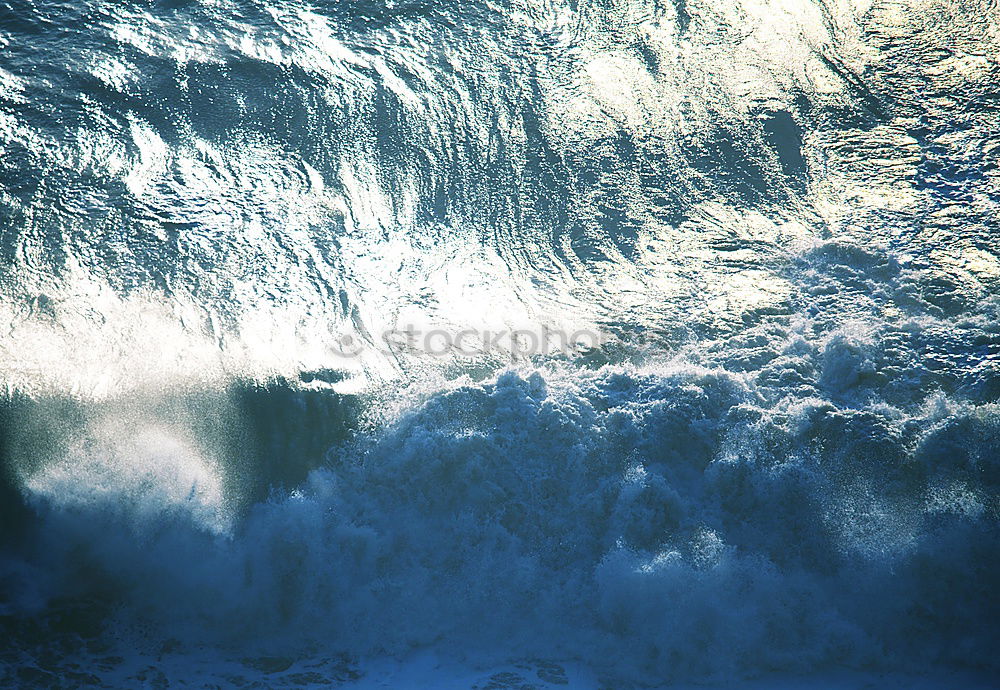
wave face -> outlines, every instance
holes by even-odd
[[[844,670],[971,674],[995,682],[1000,622],[1000,177],[1000,10],[992,0],[669,0],[337,1],[37,2],[0,1],[0,321],[0,679],[5,685],[364,684],[376,660],[430,652],[483,667],[519,663],[481,687],[566,684],[568,664],[581,664],[606,688]],[[466,337],[443,348],[391,347],[386,334],[408,330]],[[514,332],[560,334],[567,348],[542,352],[496,338]],[[427,687],[451,687],[441,673]]]

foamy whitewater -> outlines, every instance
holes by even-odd
[[[1000,684],[1000,8],[995,0],[323,0],[1,1],[0,19],[0,685],[5,687],[684,688],[991,688]]]

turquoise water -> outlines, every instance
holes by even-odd
[[[1000,7],[985,0],[765,1],[269,2],[40,2],[0,1],[0,532],[0,678],[6,686],[80,686],[621,687],[830,679],[837,688],[894,677],[898,688],[995,683],[1000,551],[1000,167]]]

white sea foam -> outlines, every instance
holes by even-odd
[[[706,683],[931,684],[957,668],[968,686],[997,675],[1000,447],[1000,172],[995,164],[998,6],[989,0],[787,0],[547,2],[187,2],[144,6],[92,1],[18,4],[0,34],[0,567],[0,685],[134,685],[191,682],[414,687]],[[444,356],[378,346],[382,333],[409,328],[475,337],[517,330],[599,333],[596,345],[557,352],[454,347]]]

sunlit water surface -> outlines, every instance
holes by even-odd
[[[89,2],[0,0],[0,612],[0,683],[17,686],[147,685],[544,688],[750,682],[933,687],[938,681],[987,688],[996,680],[1000,580],[1000,8],[994,0],[536,0],[484,2],[238,1]],[[453,347],[392,347],[386,335],[403,331],[463,336]],[[545,334],[533,349],[496,334]]]

